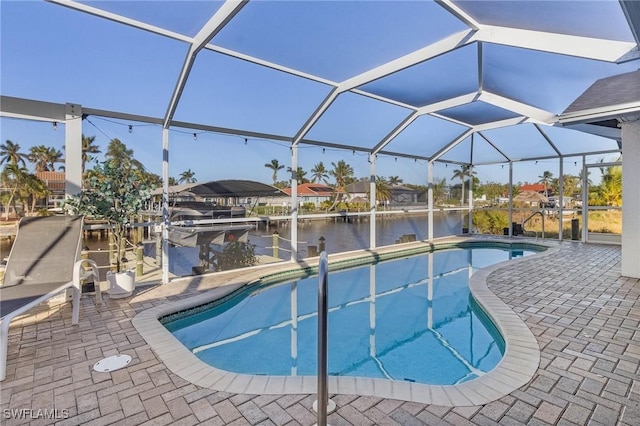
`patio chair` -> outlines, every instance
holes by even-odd
[[[77,324],[79,319],[81,288],[81,281],[93,275],[96,299],[96,303],[102,302],[99,284],[98,268],[95,262],[89,259],[81,259],[81,248],[83,220],[82,216],[26,217],[20,220],[16,237],[6,263],[4,279],[0,289],[0,380],[5,380],[8,348],[8,334],[10,322],[17,316],[23,313],[69,288],[73,288],[73,303],[72,324]]]

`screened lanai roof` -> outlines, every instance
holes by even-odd
[[[23,100],[81,104],[84,114],[159,124],[168,127],[217,132],[381,154],[473,164],[617,151],[620,130],[580,124],[569,128],[560,124],[557,117],[596,80],[639,69],[640,1],[264,1],[51,1],[1,1],[2,61],[2,115],[25,116]]]

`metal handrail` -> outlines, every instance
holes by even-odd
[[[320,254],[319,267],[318,298],[318,363],[317,372],[318,376],[317,389],[317,425],[321,426],[325,426],[327,422],[328,388],[328,352],[327,350],[328,336],[328,264],[326,250]]]
[[[540,215],[542,219],[542,239],[544,240],[545,236],[544,225],[544,215],[541,211],[536,211],[524,220],[523,220],[522,224],[522,228],[523,232],[527,232],[524,226],[525,224],[526,223],[536,215]],[[536,240],[538,237],[538,232],[536,231],[529,231],[531,232],[535,232],[536,236]]]

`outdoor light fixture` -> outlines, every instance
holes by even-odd
[[[197,141],[197,133],[193,133],[193,137],[194,141]]]
[[[55,121],[52,124],[54,132],[55,131],[57,131],[57,121]]]
[[[128,132],[131,134],[133,130],[133,126],[132,125],[128,125]]]
[[[244,144],[247,145],[248,143],[248,139],[246,138],[244,138]]]

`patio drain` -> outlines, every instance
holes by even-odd
[[[132,361],[132,357],[128,355],[117,354],[103,359],[99,361],[94,364],[93,369],[97,372],[109,372],[117,370],[125,367]]]

